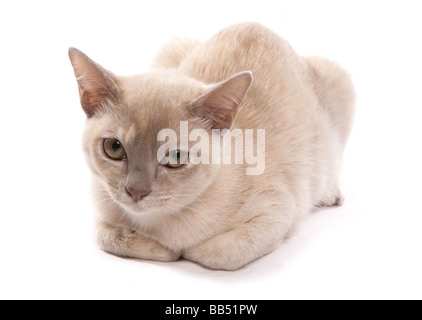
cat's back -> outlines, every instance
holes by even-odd
[[[350,78],[336,64],[324,59],[306,59],[298,56],[289,43],[273,31],[258,23],[242,23],[225,28],[205,42],[197,45],[181,62],[177,69],[188,76],[208,84],[214,84],[225,80],[242,71],[252,71],[253,83],[237,115],[233,126],[238,128],[265,129],[272,134],[266,138],[271,143],[283,144],[283,153],[288,156],[287,147],[297,154],[305,151],[310,141],[320,140],[324,143],[327,132],[318,134],[326,128],[335,128],[343,143],[347,140],[352,122],[354,95]],[[295,145],[299,150],[290,148]]]
[[[297,113],[303,113],[306,99],[300,89],[303,85],[303,81],[307,76],[307,63],[297,55],[288,42],[271,30],[258,23],[242,23],[225,28],[205,42],[198,45],[181,63],[178,70],[192,78],[196,79],[208,84],[218,83],[242,71],[252,71],[253,77],[253,83],[243,104],[242,111],[237,114],[235,125],[240,128],[259,128],[272,129],[274,133],[280,131],[280,126],[291,127],[290,122],[295,121],[297,127],[300,127],[298,120],[292,120]],[[280,110],[280,105],[291,105],[295,105],[294,110],[286,113]]]
[[[300,61],[290,45],[278,35],[269,29],[262,25],[257,23],[242,23],[225,28],[207,41],[197,46],[195,50],[183,61],[179,68],[179,70],[193,78],[200,80],[206,83],[214,83],[222,81],[232,76],[237,73],[248,70],[252,71],[255,79],[260,83],[275,80],[275,75],[280,71],[290,72],[296,63],[300,64]]]

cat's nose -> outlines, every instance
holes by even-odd
[[[134,202],[138,202],[140,201],[146,196],[151,193],[151,190],[141,189],[134,187],[125,187],[126,191],[127,192],[129,196],[131,196]]]

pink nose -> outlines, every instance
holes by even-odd
[[[127,187],[125,188],[128,195],[131,196],[134,202],[138,202],[140,201],[146,196],[151,193],[151,190],[140,189],[133,187]]]

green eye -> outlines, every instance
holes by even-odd
[[[188,152],[187,152],[180,150],[173,150],[168,152],[162,161],[163,165],[169,168],[179,168],[187,164],[188,160]]]
[[[103,144],[104,151],[108,157],[114,160],[123,160],[127,158],[126,152],[123,146],[119,140],[110,138],[105,138]]]

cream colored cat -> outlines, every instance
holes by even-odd
[[[69,54],[77,78],[82,106],[88,117],[83,142],[86,159],[94,175],[95,196],[98,207],[98,237],[101,247],[106,251],[119,256],[162,261],[173,261],[182,257],[213,269],[235,270],[275,249],[301,219],[316,206],[341,205],[343,200],[338,184],[343,151],[351,129],[354,103],[354,91],[348,75],[335,63],[321,58],[300,58],[285,40],[259,24],[247,23],[226,28],[204,43],[187,40],[175,41],[163,47],[150,72],[133,76],[117,76],[98,65],[77,49],[71,48]],[[157,140],[159,130],[169,128],[179,132],[180,121],[188,121],[189,130],[201,128],[209,132],[213,129],[265,129],[265,171],[259,175],[246,175],[247,164],[220,165],[191,163],[176,165],[161,164],[157,159],[157,151],[163,143]],[[183,150],[171,150],[170,155],[182,156]]]

